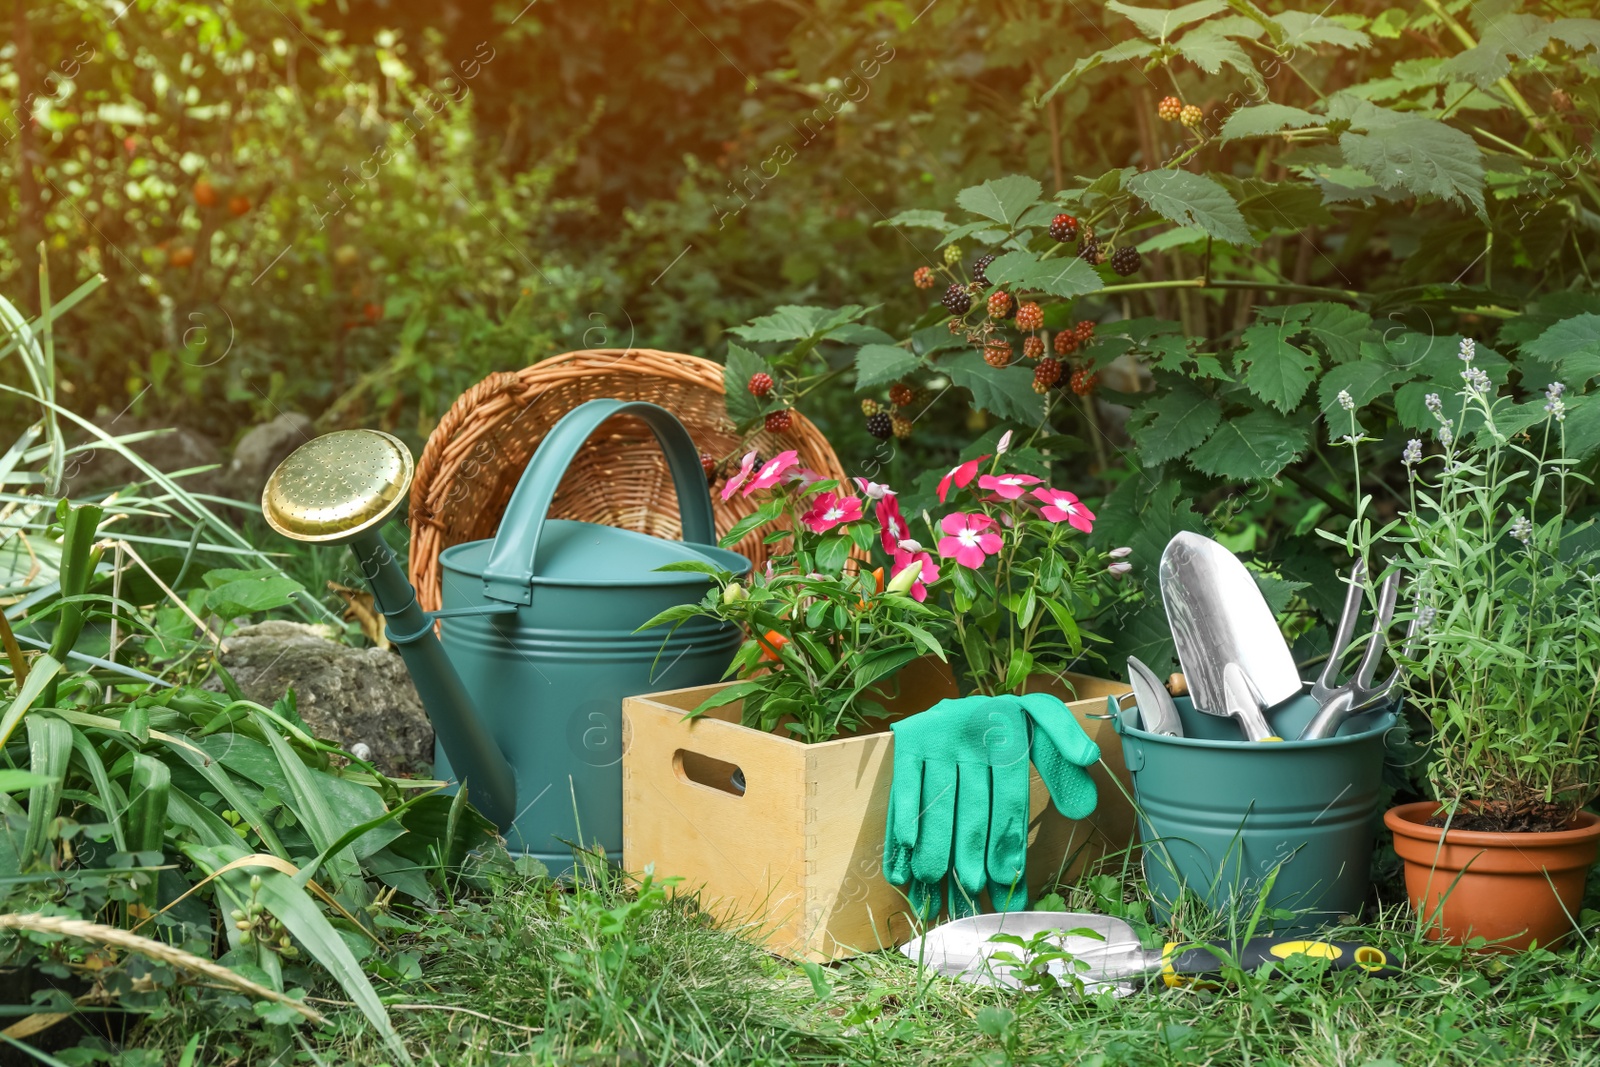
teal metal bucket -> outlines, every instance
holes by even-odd
[[[1395,704],[1350,719],[1335,737],[1312,741],[1250,742],[1241,737],[1233,721],[1197,712],[1188,698],[1176,699],[1185,737],[1158,736],[1139,729],[1137,706],[1118,708],[1113,697],[1107,702],[1133,782],[1142,843],[1144,871],[1157,915],[1165,922],[1186,887],[1216,911],[1247,918],[1258,905],[1295,912],[1295,919],[1262,919],[1265,932],[1307,930],[1360,911],[1370,888],[1369,866],[1380,818],[1386,738],[1397,717]],[[1270,723],[1281,736],[1294,738],[1317,711],[1315,700],[1303,693],[1270,715]]]
[[[697,451],[683,426],[665,410],[649,404],[597,399],[575,409],[550,430],[520,480],[495,539],[454,545],[440,555],[442,586],[441,640],[489,734],[516,773],[516,812],[513,825],[503,830],[511,851],[531,855],[557,875],[573,867],[572,845],[600,848],[616,863],[622,856],[622,699],[629,696],[720,681],[743,638],[737,628],[704,618],[638,632],[637,628],[664,609],[699,600],[710,583],[705,573],[657,570],[668,563],[709,563],[741,574],[752,566],[747,557],[715,547],[712,510]],[[630,415],[650,425],[665,453],[678,493],[685,541],[671,541],[613,527],[546,517],[556,488],[585,439],[612,415]],[[436,746],[435,775],[450,780],[463,773],[471,792],[472,768],[452,768],[441,746]]]

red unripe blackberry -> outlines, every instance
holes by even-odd
[[[768,432],[779,434],[785,433],[792,427],[792,413],[790,409],[780,409],[767,414],[765,418],[765,427]]]
[[[1093,392],[1098,380],[1098,376],[1087,369],[1081,367],[1073,371],[1069,381],[1070,390],[1080,396],[1088,396]]]
[[[1137,249],[1131,246],[1122,246],[1113,251],[1110,258],[1110,264],[1115,273],[1122,276],[1132,275],[1140,269],[1141,263],[1141,256]]]
[[[1016,325],[1019,330],[1028,331],[1039,329],[1043,325],[1044,317],[1043,310],[1039,304],[1030,301],[1019,305],[1016,314]]]
[[[1049,228],[1049,235],[1059,243],[1074,241],[1078,233],[1078,222],[1072,215],[1062,213],[1054,217]]]
[[[913,281],[916,288],[923,289],[932,289],[937,281],[931,268],[924,266],[916,269],[913,275]]]
[[[1037,336],[1029,336],[1023,340],[1023,355],[1029,359],[1037,359],[1044,355],[1045,345],[1043,339]]]
[[[1166,121],[1175,121],[1179,119],[1183,106],[1181,101],[1176,96],[1166,96],[1158,104],[1157,110],[1159,118]]]
[[[915,390],[910,386],[903,383],[896,383],[890,387],[889,396],[892,403],[897,406],[902,407],[910,405],[915,399]]]
[[[699,457],[706,479],[708,487],[715,482],[718,475],[718,463],[709,453],[701,452]]]
[[[758,398],[764,398],[771,392],[774,386],[774,382],[771,376],[764,372],[759,372],[751,376],[748,386],[749,393]]]
[[[1012,347],[1009,341],[1001,339],[994,339],[987,343],[984,350],[984,359],[989,365],[998,369],[1004,368],[1010,364],[1012,355]]]
[[[912,420],[904,416],[896,415],[891,417],[891,427],[893,436],[898,439],[905,439],[911,436],[913,428]]]
[[[1003,320],[1009,317],[1013,310],[1013,304],[1011,296],[1003,291],[996,291],[987,299],[987,311],[990,317],[997,320]]]
[[[957,284],[952,284],[947,290],[942,299],[942,303],[952,315],[959,316],[965,315],[971,308],[971,297],[964,286]]]
[[[867,429],[870,435],[881,440],[890,438],[893,434],[893,419],[888,413],[880,411],[868,417],[866,424]]]
[[[987,287],[991,284],[986,275],[986,268],[996,259],[995,255],[987,253],[978,257],[974,262],[972,270],[972,277],[980,286]]]
[[[1033,387],[1036,392],[1042,394],[1059,381],[1061,374],[1061,365],[1057,360],[1051,357],[1043,357],[1036,366],[1033,381]]]
[[[1089,320],[1083,320],[1074,325],[1074,332],[1079,345],[1087,344],[1093,337],[1095,333],[1095,323]]]
[[[1064,357],[1072,355],[1078,347],[1078,339],[1071,327],[1058,331],[1055,335],[1053,341],[1053,348],[1056,354]]]

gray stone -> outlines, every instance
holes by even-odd
[[[386,775],[429,776],[433,752],[433,731],[400,655],[373,647],[356,649],[328,639],[325,628],[283,620],[271,620],[241,628],[225,639],[221,662],[248,698],[269,707],[291,687],[295,690],[298,712],[315,734],[351,751],[360,744],[370,752],[370,761]],[[220,682],[214,678],[206,687],[220,690]]]
[[[104,412],[94,421],[105,434],[115,437],[146,431],[161,431],[124,446],[160,472],[167,474],[209,465],[215,469],[177,479],[179,486],[189,492],[216,495],[223,491],[222,453],[215,443],[200,433],[183,427],[169,427],[157,421]],[[112,449],[100,448],[69,456],[65,473],[68,493],[75,496],[119,487],[138,481],[147,481],[150,477]],[[85,434],[81,440],[98,440]]]
[[[295,448],[317,436],[314,424],[308,416],[295,412],[279,414],[270,422],[253,427],[239,441],[227,470],[226,480],[232,494],[238,499],[257,501],[271,473]]]

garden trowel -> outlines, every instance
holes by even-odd
[[[1169,942],[1158,949],[1144,949],[1130,924],[1101,914],[1038,911],[985,914],[955,920],[931,929],[902,947],[902,954],[943,975],[978,984],[1014,988],[1023,986],[1028,971],[1046,970],[1064,983],[1077,978],[1091,992],[1159,978],[1170,987],[1221,977],[1229,960],[1246,972],[1296,955],[1327,959],[1333,969],[1357,969],[1372,975],[1394,977],[1401,973],[1383,950],[1356,942],[1260,937],[1236,945],[1229,942]]]
[[[1297,667],[1272,613],[1250,573],[1234,555],[1213,539],[1182,531],[1171,539],[1163,554],[1159,569],[1163,601],[1184,675],[1197,711],[1239,718],[1247,735],[1258,741],[1272,736],[1259,712],[1297,696],[1303,688]],[[1245,693],[1259,698],[1259,702],[1243,699]]]

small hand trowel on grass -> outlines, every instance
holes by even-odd
[[[1099,914],[1039,911],[984,914],[952,921],[931,929],[900,948],[904,955],[943,975],[978,984],[1015,988],[1022,984],[1014,974],[1018,963],[993,957],[1007,953],[1026,964],[1036,953],[1044,953],[1048,970],[1060,981],[1081,980],[1088,991],[1160,977],[1169,987],[1222,976],[1227,959],[1246,971],[1298,955],[1327,959],[1334,969],[1356,969],[1375,976],[1394,977],[1401,973],[1383,950],[1356,942],[1258,937],[1235,946],[1226,941],[1166,943],[1161,949],[1143,949],[1131,925],[1119,919]],[[1072,958],[1055,958],[1060,952]]]

